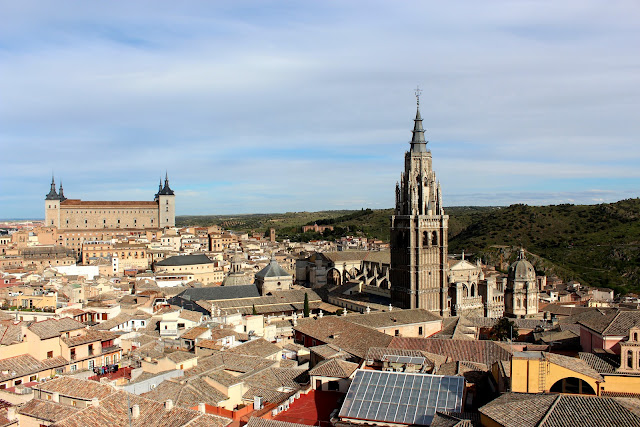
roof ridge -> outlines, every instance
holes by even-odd
[[[618,318],[624,311],[618,311],[616,315],[614,317],[603,330],[600,334],[604,336],[607,332],[608,330]]]
[[[560,400],[563,396],[562,395],[558,395],[554,400],[547,410],[544,415],[536,425],[537,426],[542,427],[543,425],[547,420],[559,402]]]

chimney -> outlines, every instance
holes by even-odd
[[[99,399],[97,397],[93,397],[95,398],[92,398],[91,402],[91,406],[96,407],[100,406],[99,405]]]
[[[139,418],[140,414],[140,408],[138,404],[134,404],[131,409],[131,414],[133,419],[135,419]]]
[[[18,419],[15,406],[12,406],[7,408],[7,419],[10,421],[14,421]]]
[[[205,403],[199,403],[198,406],[198,411],[203,414],[207,413],[206,412],[206,408]]]
[[[169,411],[169,410],[173,409],[173,401],[171,399],[167,399],[164,404],[165,408],[165,410]]]
[[[60,396],[58,392],[54,392],[52,396],[52,401],[55,402],[60,403]]]
[[[323,316],[323,312],[324,311],[320,310],[318,316],[320,318],[324,317]]]

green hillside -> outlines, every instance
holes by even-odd
[[[517,249],[522,246],[530,253],[529,257],[539,271],[549,274],[555,274],[566,280],[577,280],[585,284],[612,288],[618,291],[640,291],[640,199],[631,199],[610,204],[584,205],[529,206],[520,204],[507,207],[448,207],[445,212],[449,215],[449,253],[465,252],[480,257],[485,261],[503,268],[515,259]],[[215,224],[238,231],[266,233],[270,227],[276,228],[278,239],[290,239],[294,241],[307,241],[317,239],[333,239],[348,235],[364,236],[388,241],[391,209],[378,210],[363,209],[354,211],[295,212],[291,213],[217,216],[176,217],[177,226]],[[314,223],[334,226],[334,230],[323,233],[301,233],[301,226]]]
[[[475,253],[490,262],[498,264],[501,258],[506,262],[515,259],[515,249],[520,246],[533,254],[532,258],[537,269],[558,275],[566,280],[574,279],[589,285],[614,288],[619,291],[627,290],[640,291],[640,199],[630,199],[611,204],[591,205],[571,205],[541,206],[514,205],[487,213],[477,218],[455,235],[450,235],[450,252],[466,251]]]

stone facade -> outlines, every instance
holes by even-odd
[[[391,219],[391,267],[390,272],[392,305],[404,308],[423,308],[441,315],[449,315],[449,306],[447,276],[448,230],[448,217],[444,212],[440,185],[432,168],[432,156],[426,145],[421,115],[418,107],[416,115],[410,150],[405,153],[405,169],[401,176],[400,183],[396,185],[396,207]]]
[[[526,260],[524,251],[522,248],[519,253],[518,260],[510,266],[509,271],[507,285],[505,292],[505,314],[510,317],[517,317],[521,318],[535,315],[538,313],[539,293],[535,270],[532,264]]]
[[[151,229],[175,226],[175,193],[170,189],[168,178],[165,178],[165,184],[159,186],[159,190],[153,201],[84,201],[77,199],[68,199],[64,196],[62,184],[58,193],[52,178],[51,189],[45,200],[45,225],[55,227],[59,230],[134,229]]]

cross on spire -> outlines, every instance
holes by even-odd
[[[422,92],[422,90],[417,86],[414,92],[417,100],[417,106],[419,107],[420,100],[420,96]]]

